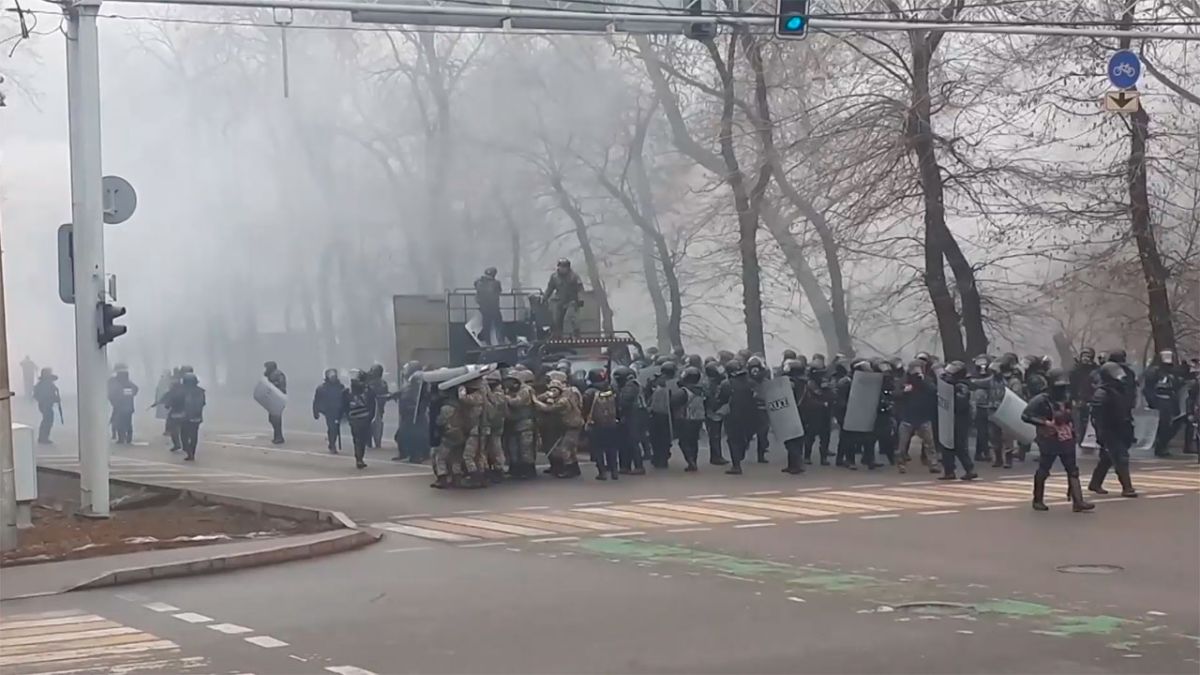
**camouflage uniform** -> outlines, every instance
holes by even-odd
[[[534,394],[532,388],[526,384],[521,384],[515,391],[505,392],[505,422],[504,427],[505,445],[509,450],[511,465],[519,465],[522,471],[529,472],[536,463],[536,449],[534,443],[534,427],[533,420]],[[514,475],[520,472],[514,470]]]
[[[453,477],[463,455],[465,436],[459,423],[458,404],[454,399],[447,398],[439,409],[436,422],[440,431],[440,441],[433,453],[433,469],[436,477]]]
[[[574,465],[578,464],[577,453],[579,436],[583,426],[582,412],[578,394],[566,387],[552,386],[545,400],[536,399],[536,407],[549,414],[555,425],[560,428],[561,435],[550,452],[552,456],[557,458],[565,465]]]
[[[485,399],[485,393],[479,388],[464,388],[459,393],[461,427],[464,433],[465,441],[462,457],[463,470],[469,475],[482,471],[486,468],[486,460],[483,453],[482,437]],[[475,383],[475,387],[480,385]]]
[[[504,432],[505,412],[507,407],[505,395],[499,387],[485,392],[485,399],[482,434],[484,454],[488,468],[494,471],[502,471],[505,466],[505,455],[503,451],[502,437]]]

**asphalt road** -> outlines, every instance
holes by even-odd
[[[1052,511],[1037,514],[1027,507],[1031,462],[1010,471],[983,468],[980,484],[937,482],[918,465],[906,475],[816,467],[800,478],[779,473],[781,448],[737,478],[703,464],[698,475],[673,470],[612,482],[545,479],[472,491],[430,491],[427,468],[389,462],[390,450],[375,451],[368,470],[354,470],[351,458],[327,456],[319,430],[296,425],[282,449],[270,446],[262,428],[213,420],[194,467],[167,452],[151,428],[141,432],[151,445],[115,450],[114,475],[341,510],[389,532],[382,543],[356,552],[275,567],[3,603],[0,609],[0,669],[6,673],[75,672],[367,673],[1198,673],[1200,667],[1200,475],[1191,461],[1139,461],[1134,468],[1141,499],[1103,498],[1093,513],[1075,515],[1063,501],[1061,473],[1048,492]],[[73,448],[65,438],[42,454],[46,463],[69,463]],[[1065,565],[1102,565],[1106,574],[1064,573]]]

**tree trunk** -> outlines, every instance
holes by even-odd
[[[613,333],[613,313],[606,294],[595,253],[592,247],[586,223],[581,212],[559,177],[552,176],[551,185],[555,192],[559,206],[568,216],[572,222],[581,249],[583,253],[588,275],[598,302],[600,304],[602,332],[609,335]]]
[[[775,239],[809,303],[823,336],[828,355],[840,352],[850,356],[853,352],[840,348],[840,339],[836,324],[836,318],[829,305],[825,300],[824,293],[820,283],[808,262],[803,250],[782,219],[774,205],[769,202],[762,208],[762,218],[768,230]]]
[[[632,187],[637,199],[638,210],[628,212],[642,231],[643,237],[643,266],[649,272],[653,272],[653,285],[649,275],[647,281],[655,311],[658,343],[660,350],[665,350],[678,346],[682,347],[681,327],[682,307],[680,287],[672,255],[659,229],[653,191],[645,161],[644,150],[645,140],[652,115],[648,115],[639,121],[629,150],[632,173]],[[658,279],[654,250],[662,268],[670,296],[670,307],[668,311]],[[628,211],[633,203],[625,203]]]
[[[1146,151],[1149,134],[1149,115],[1141,107],[1132,115],[1129,158],[1127,164],[1127,173],[1132,232],[1137,245],[1142,271],[1146,283],[1150,328],[1156,352],[1175,349],[1175,334],[1168,288],[1169,273],[1162,261],[1152,229],[1147,180]],[[1132,25],[1136,8],[1136,0],[1129,0],[1123,13],[1121,23],[1124,30],[1128,30]],[[1130,49],[1132,39],[1125,37],[1120,39],[1120,49]]]
[[[522,286],[521,268],[522,254],[520,231],[508,205],[504,200],[498,199],[500,209],[509,232],[511,255],[511,264],[510,290],[514,291]]]
[[[656,343],[661,351],[667,351],[671,348],[671,344],[668,332],[668,311],[657,269],[652,240],[648,233],[641,231],[642,238],[641,257],[644,277],[655,315],[656,337]]]

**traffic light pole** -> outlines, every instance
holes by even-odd
[[[77,364],[77,414],[82,514],[99,517],[109,516],[109,433],[106,413],[107,353],[98,341],[100,314],[97,304],[105,301],[105,290],[100,98],[97,17],[100,0],[77,0],[65,6],[69,127],[74,258],[75,310]]]

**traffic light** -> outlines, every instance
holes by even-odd
[[[126,314],[126,310],[124,307],[100,301],[97,305],[98,315],[98,323],[97,338],[100,346],[104,346],[127,332],[127,326],[115,324],[114,320]]]
[[[777,12],[775,33],[777,37],[785,39],[802,39],[806,36],[808,28],[808,0],[777,0]]]
[[[716,28],[715,24],[707,23],[692,23],[687,26],[685,32],[688,38],[699,40],[704,40],[713,38],[716,34]],[[685,0],[686,9],[689,15],[698,17],[703,15],[703,0]]]

